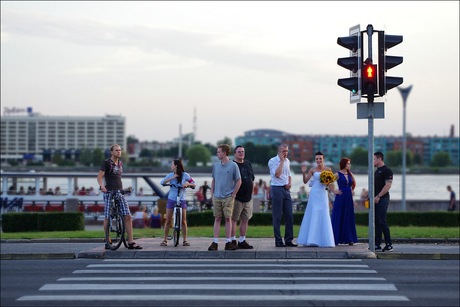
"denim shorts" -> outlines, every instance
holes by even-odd
[[[175,205],[176,205],[176,201],[174,200],[168,199],[166,205],[166,209],[174,209]],[[187,207],[186,200],[181,200],[180,204],[181,204],[182,209],[187,209]]]

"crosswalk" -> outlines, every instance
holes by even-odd
[[[20,297],[17,301],[30,302],[70,302],[100,305],[102,301],[123,303],[135,301],[139,303],[158,302],[168,301],[176,306],[198,305],[202,303],[216,305],[245,304],[265,306],[285,305],[289,306],[303,304],[309,301],[322,301],[326,304],[337,304],[341,302],[352,306],[353,302],[372,303],[376,301],[401,302],[410,300],[405,296],[398,294],[398,289],[384,278],[378,276],[377,271],[371,269],[359,259],[303,259],[288,260],[265,259],[263,260],[223,259],[107,259],[98,263],[90,263],[84,269],[76,270],[69,276],[65,276],[39,288],[39,295],[28,295]]]

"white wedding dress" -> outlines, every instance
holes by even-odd
[[[325,188],[327,186],[319,182],[320,172],[315,172],[312,178],[313,182],[304,216],[301,225],[298,237],[296,243],[307,246],[334,247],[335,243],[332,228],[331,220],[329,212],[329,205],[328,194]]]

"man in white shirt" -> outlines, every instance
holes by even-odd
[[[283,247],[287,246],[296,247],[297,244],[292,243],[293,237],[293,223],[292,202],[290,192],[291,185],[290,162],[287,156],[289,151],[287,144],[280,144],[278,147],[278,155],[274,157],[268,162],[271,178],[271,190],[270,194],[272,202],[273,212],[272,210],[275,241],[275,247]],[[280,232],[280,227],[282,214],[284,214],[285,222],[285,229],[284,244]]]

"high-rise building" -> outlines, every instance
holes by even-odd
[[[0,154],[2,162],[12,159],[16,160],[29,159],[33,159],[45,161],[50,161],[53,154],[57,153],[61,154],[63,158],[72,159],[78,156],[83,148],[91,150],[99,148],[107,154],[111,145],[118,144],[126,151],[126,139],[125,135],[126,129],[125,118],[121,116],[114,116],[108,115],[104,117],[64,116],[43,116],[37,113],[28,112],[28,115],[3,115],[1,118],[1,133]]]

